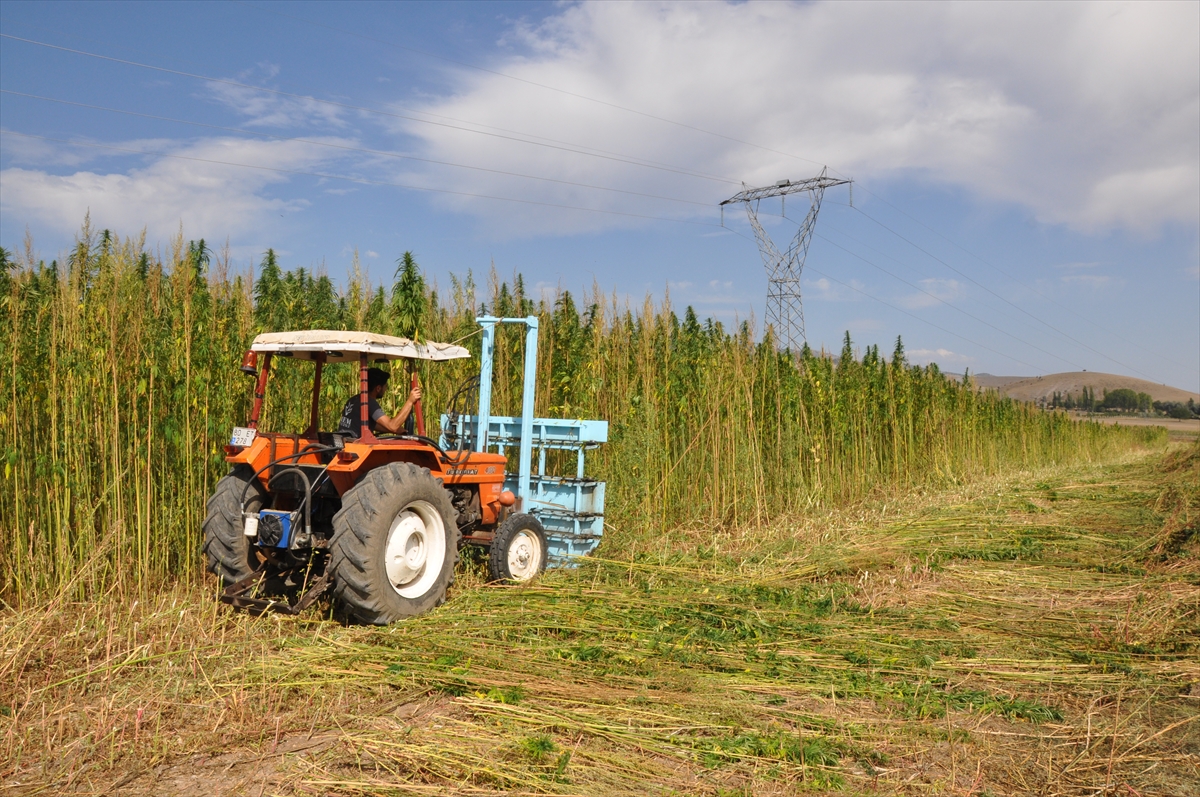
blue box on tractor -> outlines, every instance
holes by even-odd
[[[258,544],[262,546],[284,548],[289,547],[292,530],[293,513],[279,510],[261,510],[259,514],[258,533]]]

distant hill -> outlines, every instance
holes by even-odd
[[[1049,400],[1056,391],[1064,397],[1069,394],[1078,398],[1084,387],[1090,388],[1099,399],[1106,390],[1111,391],[1124,388],[1149,394],[1154,401],[1175,402],[1187,402],[1190,398],[1200,403],[1200,394],[1132,377],[1096,372],[1083,371],[1053,374],[1037,377],[1009,376],[998,376],[987,374],[972,374],[971,378],[979,387],[998,391],[1012,398],[1025,401]],[[947,374],[957,380],[961,380],[961,374]]]
[[[1009,384],[1030,379],[1030,377],[1020,376],[996,376],[984,373],[982,374],[971,374],[971,379],[977,386],[989,389],[999,389]],[[961,381],[962,374],[953,375],[957,380]]]

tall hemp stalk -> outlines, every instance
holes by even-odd
[[[79,597],[112,588],[142,593],[169,579],[201,578],[200,524],[208,491],[225,469],[220,448],[230,429],[247,418],[251,384],[236,368],[242,353],[259,331],[308,328],[359,329],[461,343],[478,354],[476,313],[540,317],[537,412],[542,415],[610,420],[610,443],[590,458],[589,471],[608,482],[609,558],[669,545],[670,530],[683,524],[738,527],[781,522],[812,508],[1012,468],[1090,459],[1161,438],[1160,433],[1080,423],[949,380],[935,368],[908,365],[899,339],[889,360],[871,346],[858,356],[847,334],[841,355],[778,352],[770,337],[758,341],[747,323],[731,331],[686,309],[681,320],[668,301],[630,307],[594,288],[579,298],[565,291],[534,301],[518,274],[510,285],[491,270],[486,297],[478,297],[473,275],[453,276],[447,302],[426,284],[411,253],[403,254],[392,286],[370,285],[354,259],[343,291],[320,269],[283,270],[273,249],[264,253],[256,278],[231,271],[227,252],[214,263],[207,245],[177,236],[162,254],[146,251],[144,237],[124,240],[86,225],[63,263],[38,261],[28,240],[22,257],[2,252],[0,334],[6,361],[0,373],[0,423],[5,468],[0,507],[0,600],[19,605],[62,590]],[[296,432],[306,425],[312,365],[285,362],[273,372],[263,427]],[[523,338],[503,328],[496,347],[495,412],[519,412]],[[452,394],[478,367],[476,359],[420,368],[430,429]],[[335,363],[329,370],[320,410],[326,427],[335,424],[342,402],[358,388],[354,366]],[[401,402],[406,390],[395,389],[387,400]]]

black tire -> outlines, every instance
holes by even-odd
[[[342,495],[342,509],[334,516],[329,563],[334,595],[350,619],[369,624],[382,625],[428,612],[444,602],[448,588],[453,584],[460,536],[449,494],[429,470],[409,463],[395,463],[372,470],[361,482]],[[389,546],[396,546],[388,562]]]
[[[203,548],[208,560],[207,569],[219,577],[224,587],[248,577],[259,565],[259,558],[249,540],[243,533],[244,526],[241,502],[244,490],[246,497],[246,509],[254,513],[263,505],[264,491],[259,481],[253,478],[253,473],[247,466],[236,466],[218,481],[215,490],[206,505],[207,513],[203,523],[204,539]],[[254,481],[249,490],[245,489],[249,481]]]
[[[506,519],[497,530],[491,543],[488,559],[489,577],[494,581],[510,581],[525,582],[530,581],[545,570],[548,552],[544,528],[537,518],[528,514],[515,514]]]

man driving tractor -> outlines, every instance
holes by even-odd
[[[394,434],[402,432],[416,402],[422,398],[422,392],[419,386],[412,388],[404,405],[395,417],[388,417],[377,402],[386,392],[391,373],[378,368],[369,368],[367,372],[368,386],[368,416],[372,433],[384,432]],[[360,431],[360,418],[361,396],[355,393],[344,405],[337,431],[338,434],[358,438]]]
[[[428,612],[446,600],[463,543],[487,548],[490,580],[524,582],[534,578],[553,560],[567,562],[591,552],[603,532],[604,483],[585,477],[584,454],[608,440],[606,421],[534,418],[538,318],[479,318],[482,334],[479,375],[467,381],[442,417],[440,441],[426,436],[421,417],[422,391],[413,384],[402,409],[391,419],[379,406],[391,374],[367,365],[371,361],[443,362],[470,358],[466,347],[351,330],[300,330],[259,334],[242,360],[240,370],[255,377],[248,426],[234,428],[224,449],[231,470],[218,481],[207,503],[203,529],[208,568],[223,582],[221,601],[254,613],[273,611],[296,615],[327,594],[348,620],[381,625]],[[311,362],[312,393],[305,432],[274,432],[259,427],[272,371],[285,363]],[[521,416],[492,415],[491,392],[496,331],[500,323],[525,326],[525,366]],[[360,394],[345,402],[337,433],[321,431],[321,376],[329,363],[356,363]],[[546,448],[576,453],[575,477],[547,475],[543,465]],[[518,449],[517,473],[509,473],[506,449]],[[472,412],[465,395],[478,390],[479,412]],[[402,434],[409,420],[415,421],[417,434]]]

